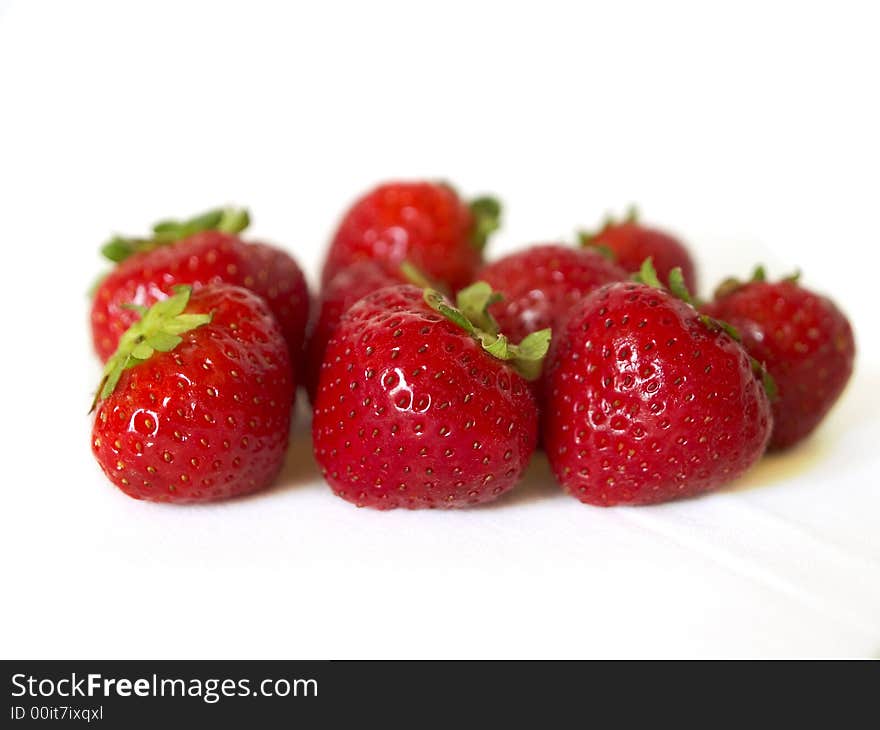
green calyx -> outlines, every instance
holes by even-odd
[[[630,204],[627,209],[624,217],[621,222],[630,224],[639,222],[640,214],[638,208],[635,204]]]
[[[652,257],[648,257],[643,262],[638,272],[632,276],[633,280],[656,289],[667,291],[678,299],[697,309],[701,303],[693,297],[685,283],[681,267],[674,267],[670,272],[668,285],[664,285],[660,280],[654,267]],[[724,321],[712,318],[704,314],[699,314],[700,320],[709,328],[715,330],[723,330],[739,343],[742,339],[736,328]]]
[[[404,260],[399,267],[399,274],[405,282],[413,285],[419,288],[436,290],[446,297],[450,297],[450,292],[448,288],[445,284],[430,277],[408,260]]]
[[[490,235],[500,228],[502,208],[500,201],[493,197],[483,196],[470,201],[469,207],[474,220],[471,239],[473,245],[479,252],[484,249]]]
[[[631,276],[633,280],[651,287],[665,290],[666,286],[660,281],[654,267],[652,257],[649,257],[643,261],[639,271]]]
[[[552,333],[549,328],[529,334],[518,344],[511,344],[506,336],[499,333],[497,323],[488,310],[490,306],[503,298],[501,294],[493,291],[490,285],[482,280],[458,292],[455,307],[437,290],[425,289],[424,296],[426,303],[479,342],[487,353],[500,360],[507,362],[526,380],[536,380],[540,375],[543,362],[549,348]]]
[[[430,288],[441,289],[443,286],[435,282],[409,260],[404,260],[399,267],[400,274],[404,281],[420,288],[426,289]]]
[[[599,228],[593,231],[583,230],[577,232],[578,239],[581,246],[594,248],[612,261],[616,258],[612,250],[606,246],[602,245],[597,242],[598,237],[608,229],[619,225],[626,224],[637,223],[639,219],[639,212],[637,206],[631,204],[627,209],[623,218],[619,219],[610,214],[606,214],[605,218]]]
[[[654,268],[652,258],[648,257],[643,263],[639,272],[633,276],[634,280],[652,287],[668,291],[674,296],[690,305],[696,309],[699,305],[688,290],[680,267],[676,267],[669,272],[669,287],[664,286],[660,281]],[[715,331],[723,331],[738,343],[742,344],[742,339],[738,330],[732,325],[726,321],[714,318],[702,313],[698,313],[700,321],[709,329]],[[774,380],[764,365],[749,355],[753,372],[761,379],[764,388],[771,401],[777,397],[777,387]],[[764,281],[764,268],[759,266],[754,270],[753,281]],[[736,282],[737,287],[742,284]]]
[[[116,351],[105,364],[101,380],[92,405],[93,411],[98,401],[108,397],[114,390],[123,372],[149,359],[156,352],[170,352],[182,342],[181,335],[212,321],[212,313],[184,313],[190,299],[192,286],[177,286],[172,296],[147,308],[128,304],[130,309],[140,312],[141,316],[121,337]]]
[[[148,251],[163,245],[167,245],[203,231],[215,230],[236,235],[246,229],[250,222],[248,209],[224,208],[209,211],[187,220],[164,220],[157,223],[152,227],[152,235],[145,238],[134,238],[115,236],[101,247],[102,256],[117,264],[138,252]]]
[[[759,378],[770,401],[775,401],[778,397],[778,388],[774,379],[766,368],[765,364],[750,356],[751,365],[753,373]]]
[[[653,263],[653,257],[648,257],[643,261],[639,271],[632,275],[633,280],[658,289],[667,290],[677,298],[695,307],[699,306],[699,302],[692,295],[686,285],[681,267],[675,267],[669,272],[667,285],[660,280]]]
[[[589,234],[582,232],[578,233],[580,245],[585,248],[587,248],[599,254],[609,261],[612,262],[616,262],[617,258],[613,250],[609,247],[595,242],[595,238]]]
[[[735,277],[730,277],[724,280],[719,284],[714,293],[714,298],[717,300],[730,295],[749,283],[762,282],[767,282],[767,277],[765,267],[759,263],[754,269],[751,277],[745,282]],[[796,269],[796,271],[782,278],[781,281],[796,284],[800,281],[801,271]]]
[[[730,295],[742,287],[745,283],[760,282],[766,281],[766,272],[765,268],[762,264],[758,264],[753,271],[751,278],[746,282],[734,277],[729,277],[725,279],[719,284],[714,293],[714,298],[719,299]]]

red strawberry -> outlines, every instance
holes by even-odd
[[[314,409],[313,434],[315,455],[329,484],[338,495],[361,506],[380,508],[460,507],[492,500],[514,486],[534,451],[537,435],[537,408],[524,376],[534,377],[549,343],[549,331],[537,332],[515,347],[498,334],[485,308],[494,300],[490,287],[482,281],[461,292],[455,309],[435,291],[402,284],[372,293],[347,310],[327,347]]]
[[[356,263],[338,272],[322,290],[317,306],[317,315],[310,334],[306,351],[304,383],[310,399],[313,403],[325,349],[343,314],[354,304],[366,295],[384,287],[402,283],[401,279],[371,260],[364,260]]]
[[[504,295],[503,300],[493,305],[490,310],[502,331],[515,342],[538,330],[552,327],[554,331],[561,326],[572,307],[590,292],[604,284],[627,279],[628,273],[596,251],[557,244],[546,244],[533,246],[490,263],[480,271],[479,278]]]
[[[699,494],[738,477],[760,458],[766,446],[772,426],[770,402],[746,352],[720,324],[700,315],[691,305],[662,290],[639,282],[608,284],[587,297],[575,309],[558,339],[547,373],[548,406],[544,413],[544,443],[552,469],[563,488],[583,502],[597,505],[646,504]],[[648,261],[645,270],[645,279],[659,285]],[[681,288],[681,273],[673,271],[673,282]]]
[[[593,246],[610,253],[618,264],[629,272],[638,272],[645,259],[651,257],[659,279],[664,283],[668,283],[671,270],[677,267],[681,268],[685,284],[690,291],[697,291],[697,278],[694,264],[690,254],[684,244],[667,233],[643,225],[639,223],[636,209],[631,207],[626,217],[621,222],[608,217],[601,228],[597,233],[583,232],[579,234],[581,243],[586,246]]]
[[[310,401],[314,402],[315,394],[326,347],[342,316],[351,306],[368,294],[385,287],[403,283],[410,283],[423,288],[435,286],[418,270],[406,261],[395,272],[371,260],[361,260],[339,271],[322,290],[317,306],[316,317],[309,336],[305,356],[305,371],[304,382]]]
[[[117,237],[104,246],[103,253],[111,260],[119,263],[97,287],[91,311],[92,334],[95,348],[102,360],[106,360],[115,350],[121,335],[137,318],[136,313],[125,307],[131,303],[146,307],[169,295],[177,284],[190,284],[196,288],[209,283],[225,282],[248,288],[264,298],[281,326],[293,363],[297,362],[303,347],[309,302],[305,279],[296,262],[285,252],[261,243],[244,242],[237,236],[249,223],[247,211],[216,210],[185,222],[165,221],[154,226],[152,238],[139,240]]]
[[[759,266],[752,281],[744,284],[731,279],[720,287],[713,302],[703,308],[710,316],[724,319],[739,330],[744,345],[752,357],[764,364],[778,387],[778,396],[773,403],[774,426],[769,448],[782,449],[790,447],[807,437],[819,424],[842,393],[852,373],[855,354],[853,331],[847,319],[831,300],[799,285],[795,277],[775,283],[766,282],[763,270]]]
[[[294,389],[287,348],[275,319],[261,298],[242,288],[219,283],[194,292],[190,287],[179,287],[174,295],[155,304],[121,337],[118,350],[107,363],[96,400],[97,408],[92,437],[93,452],[107,477],[126,494],[138,499],[176,503],[210,501],[245,494],[267,487],[281,468],[286,450]]]
[[[357,261],[366,259],[375,260],[395,273],[404,261],[408,261],[431,279],[457,290],[471,283],[482,260],[482,251],[488,235],[499,226],[500,204],[491,198],[480,198],[467,205],[449,185],[426,182],[394,182],[381,185],[355,202],[345,215],[330,246],[322,273],[322,284],[326,285],[342,269]]]

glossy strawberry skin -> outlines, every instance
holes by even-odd
[[[564,489],[585,503],[603,506],[656,503],[706,492],[738,477],[760,458],[769,438],[772,422],[769,401],[744,349],[725,332],[705,325],[692,307],[664,292],[638,283],[618,283],[603,287],[587,297],[572,313],[552,355],[547,376],[549,404],[543,415],[545,446],[554,474]]]
[[[344,315],[327,348],[315,404],[313,423],[314,453],[334,493],[358,505],[381,509],[462,507],[491,500],[515,486],[534,451],[537,433],[537,409],[528,383],[505,364],[489,355],[469,336],[425,304],[422,289],[405,285],[379,290],[358,302]]]
[[[285,252],[265,244],[244,242],[236,236],[209,229],[178,242],[135,254],[116,266],[101,283],[95,293],[91,313],[92,336],[95,349],[102,361],[106,361],[115,351],[119,338],[138,317],[137,313],[123,306],[129,304],[147,306],[170,295],[175,285],[192,284],[196,289],[207,284],[223,282],[248,288],[264,298],[281,326],[293,363],[298,362],[303,347],[309,307],[309,295],[304,277],[296,262]]]
[[[322,273],[322,285],[326,285],[342,269],[360,260],[372,260],[396,273],[403,261],[408,261],[432,280],[442,283],[454,291],[471,283],[483,257],[480,249],[473,241],[474,218],[469,208],[449,186],[429,182],[393,182],[378,186],[354,203],[343,218],[329,249]]]
[[[92,450],[106,476],[130,497],[159,502],[184,503],[217,500],[250,493],[268,486],[281,468],[288,441],[290,414],[294,391],[287,348],[276,321],[263,300],[246,289],[220,284],[194,291],[186,311],[196,313],[213,312],[213,321],[182,335],[184,341],[170,353],[156,353],[148,360],[124,372],[113,393],[98,404],[92,435]]]
[[[310,401],[314,402],[321,365],[326,347],[342,316],[349,308],[366,295],[385,287],[401,283],[401,280],[373,261],[366,260],[357,262],[339,271],[322,290],[316,308],[316,316],[308,340],[305,358],[305,370],[303,379]]]
[[[591,243],[609,249],[614,256],[615,261],[628,272],[637,272],[646,258],[652,258],[655,269],[660,280],[667,285],[670,271],[676,267],[681,267],[685,283],[691,292],[697,292],[697,280],[695,266],[691,256],[684,244],[667,233],[645,226],[637,222],[626,222],[609,224],[593,237]]]
[[[500,330],[514,342],[518,342],[532,332],[549,327],[556,331],[561,327],[572,308],[589,293],[607,283],[629,279],[627,272],[596,251],[562,244],[544,244],[533,246],[495,261],[483,267],[478,276],[504,295],[504,300],[494,305],[490,310],[498,323]]]
[[[774,428],[770,443],[770,449],[784,449],[793,446],[811,434],[841,395],[852,373],[855,355],[855,341],[849,321],[832,301],[790,281],[774,283],[756,281],[747,283],[704,307],[704,311],[714,317],[726,320],[739,330],[745,348],[757,360],[763,363],[777,384],[778,396],[773,402]]]

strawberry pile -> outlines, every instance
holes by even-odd
[[[501,206],[489,196],[466,202],[448,184],[395,182],[381,185],[360,198],[344,215],[326,255],[318,298],[311,300],[302,271],[288,252],[242,237],[250,219],[246,210],[218,209],[184,221],[164,220],[142,238],[116,236],[101,250],[114,265],[92,292],[92,343],[105,368],[93,402],[92,450],[102,470],[119,489],[133,498],[172,503],[204,502],[248,494],[271,486],[286,458],[296,389],[303,385],[312,406],[313,455],[333,493],[356,505],[377,508],[457,508],[489,502],[514,488],[540,446],[561,488],[582,502],[599,506],[652,504],[705,493],[737,479],[769,450],[789,449],[808,438],[840,397],[852,373],[855,351],[852,327],[834,303],[789,277],[771,283],[760,266],[748,281],[726,280],[708,302],[696,298],[696,266],[686,246],[672,235],[641,224],[633,210],[621,222],[610,219],[596,233],[580,233],[579,245],[548,241],[486,263],[483,249],[500,220]]]

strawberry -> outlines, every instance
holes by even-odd
[[[547,375],[548,405],[544,412],[544,445],[553,471],[563,488],[583,502],[597,505],[646,504],[703,493],[738,477],[762,456],[772,428],[771,404],[746,352],[728,331],[729,327],[699,314],[691,304],[662,289],[649,259],[643,268],[643,282],[613,283],[594,291],[574,309],[554,349]],[[670,273],[673,290],[688,299],[679,269]]]
[[[589,293],[603,284],[628,279],[627,272],[594,250],[577,248],[558,244],[546,244],[533,246],[490,263],[480,271],[479,277],[505,296],[503,300],[494,304],[490,310],[501,330],[515,342],[535,331],[547,328],[558,329],[573,306]]]
[[[154,225],[152,237],[140,239],[116,237],[102,248],[104,255],[117,264],[96,288],[91,312],[92,335],[95,348],[102,360],[106,360],[116,349],[120,336],[137,318],[136,313],[125,307],[131,303],[146,307],[171,294],[175,285],[190,284],[196,288],[209,283],[224,282],[246,287],[263,297],[278,320],[289,348],[292,362],[297,363],[302,349],[308,316],[309,298],[303,274],[293,258],[279,249],[260,243],[243,242],[238,235],[250,222],[246,210],[214,210],[185,222],[167,221]]]
[[[697,290],[697,278],[694,264],[690,254],[682,242],[666,233],[643,225],[639,222],[636,209],[632,206],[622,222],[608,216],[598,232],[580,232],[579,237],[582,245],[597,248],[608,254],[623,268],[632,273],[638,272],[645,259],[651,258],[659,279],[666,284],[672,269],[678,267],[682,270],[685,285],[692,292]]]
[[[147,309],[138,308],[142,315],[121,337],[118,349],[107,362],[93,408],[97,408],[92,435],[92,451],[108,478],[130,497],[162,502],[201,502],[246,494],[268,486],[280,470],[286,450],[294,389],[287,347],[276,320],[261,297],[243,288],[218,283],[195,291],[186,286],[177,287],[176,292]]]
[[[500,206],[496,199],[479,198],[466,205],[449,185],[427,182],[393,182],[381,185],[360,198],[346,213],[329,248],[322,275],[322,285],[326,285],[342,269],[359,260],[367,259],[374,260],[395,272],[404,261],[408,261],[428,277],[455,291],[471,283],[482,260],[482,252],[489,234],[499,226]]]
[[[304,381],[310,400],[314,402],[318,379],[325,349],[343,314],[354,304],[366,295],[384,287],[402,283],[402,279],[393,275],[391,271],[370,260],[363,260],[355,263],[339,271],[322,290],[317,305],[316,319],[313,324],[306,349]]]
[[[523,472],[536,446],[538,409],[526,379],[536,377],[549,342],[550,331],[535,332],[518,345],[512,345],[497,329],[486,309],[496,299],[487,283],[479,282],[459,293],[456,308],[434,290],[402,285],[381,289],[360,300],[344,314],[327,347],[315,402],[313,425],[314,454],[334,493],[358,505],[384,509],[396,508],[459,507],[489,501],[512,488]]]
[[[774,427],[770,442],[770,449],[785,449],[797,444],[813,432],[840,396],[852,373],[855,354],[854,336],[849,321],[831,300],[799,285],[795,276],[772,284],[766,281],[763,269],[759,266],[751,281],[744,283],[732,280],[723,283],[716,293],[714,301],[702,309],[711,316],[724,319],[740,331],[744,346],[753,357],[764,364],[777,385],[778,396],[773,403]]]

